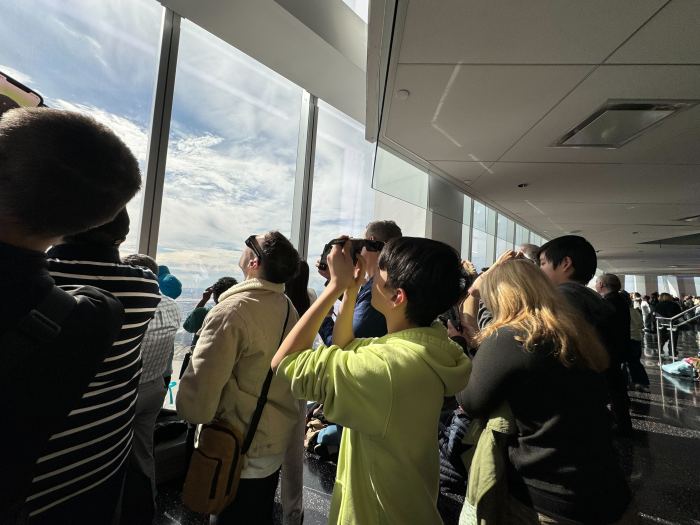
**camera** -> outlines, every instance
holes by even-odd
[[[365,239],[351,239],[340,238],[336,239],[333,239],[324,246],[318,266],[319,269],[324,270],[328,270],[327,257],[334,245],[344,245],[346,241],[351,241],[351,251],[353,263],[357,264],[357,257],[364,247],[369,251],[380,252],[385,244],[381,241]]]

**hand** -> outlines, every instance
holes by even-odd
[[[472,342],[477,334],[468,324],[461,325],[461,330],[459,330],[453,325],[451,320],[448,319],[447,324],[447,332],[449,337],[453,337],[460,336],[464,338],[468,342]]]
[[[207,287],[209,288],[205,289],[202,295],[202,300],[205,304],[207,302],[211,299],[213,292],[213,291],[212,287]]]
[[[469,294],[473,296],[478,298],[480,295],[480,287],[483,283],[484,279],[493,268],[509,260],[514,259],[525,258],[521,253],[517,253],[512,250],[507,250],[498,258],[494,264],[489,267],[489,269],[477,277],[469,289]]]
[[[358,255],[357,265],[354,264],[352,258],[352,243],[348,240],[342,245],[334,245],[327,258],[330,276],[330,281],[337,289],[342,291],[355,289],[359,288],[364,280],[365,269],[366,263],[362,257]],[[348,237],[341,237],[346,239]]]
[[[328,269],[327,268],[324,270],[319,267],[321,260],[320,258],[316,260],[316,266],[318,273],[328,281],[330,280],[330,274]]]

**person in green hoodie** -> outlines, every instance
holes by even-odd
[[[352,317],[357,294],[364,281],[364,262],[361,257],[353,264],[350,243],[335,246],[328,257],[330,280],[324,291],[287,336],[272,361],[272,367],[289,379],[294,397],[323,402],[326,416],[345,427],[340,448],[336,478],[329,519],[330,524],[442,524],[436,507],[439,481],[439,461],[436,430],[443,399],[465,387],[472,365],[459,346],[448,338],[446,330],[434,319],[465,296],[468,280],[456,251],[443,243],[428,239],[404,237],[389,242],[382,250],[372,292],[372,306],[386,317],[388,334],[378,338],[355,339],[352,332]],[[328,310],[342,294],[343,300],[334,330],[333,345],[311,350],[312,342]]]

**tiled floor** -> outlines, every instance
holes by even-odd
[[[669,524],[700,525],[700,383],[673,378],[659,369],[655,338],[647,336],[643,360],[649,375],[651,384],[650,393],[630,392],[635,433],[632,438],[617,440],[622,462],[636,497],[643,524]],[[326,524],[336,467],[307,454],[304,475],[305,525]],[[179,502],[179,493],[175,483],[161,487],[159,496],[160,514],[156,523],[160,525],[198,525],[208,523],[205,517],[188,513]],[[700,348],[700,335],[696,332],[682,332],[679,339],[680,357],[695,356]],[[439,502],[446,524],[456,523],[460,501],[443,497]],[[281,508],[277,505],[276,513],[279,518]]]

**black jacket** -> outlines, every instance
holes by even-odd
[[[0,449],[3,455],[0,483],[0,523],[12,523],[14,514],[25,498],[33,476],[34,465],[50,437],[82,395],[100,363],[118,335],[123,313],[121,305],[115,298],[94,288],[84,287],[75,295],[77,303],[71,314],[64,322],[59,335],[48,345],[25,338],[21,344],[7,344],[9,333],[13,333],[22,319],[43,300],[55,285],[48,272],[45,254],[0,243],[0,331],[1,351],[0,374],[0,399],[5,430],[0,435]]]

